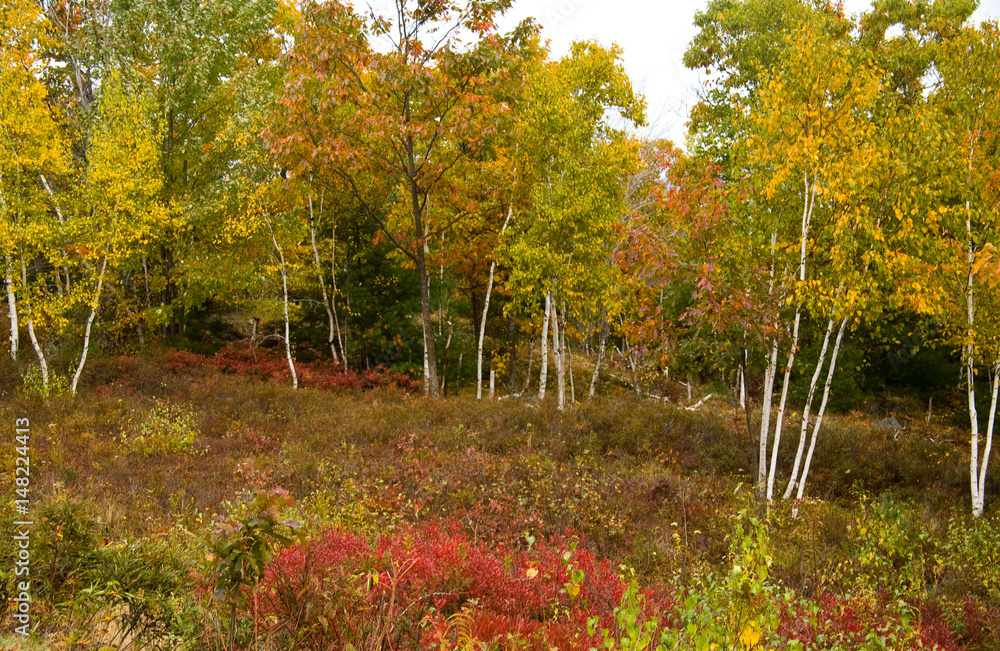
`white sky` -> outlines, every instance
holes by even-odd
[[[699,73],[685,69],[681,59],[696,31],[693,22],[695,13],[707,5],[707,0],[516,0],[512,10],[503,17],[499,27],[505,32],[525,17],[534,16],[542,27],[542,38],[550,40],[553,59],[564,56],[573,40],[596,39],[606,46],[616,42],[622,47],[624,62],[636,88],[646,96],[648,106],[646,135],[669,138],[682,147],[688,111],[695,101],[701,80]],[[1000,0],[982,0],[972,20],[1000,19]],[[846,14],[858,14],[870,8],[869,0],[844,0]],[[369,4],[377,10],[392,6],[391,0],[350,0],[360,9]]]

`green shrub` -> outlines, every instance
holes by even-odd
[[[154,406],[144,417],[133,432],[123,432],[121,439],[121,446],[124,451],[145,456],[166,453],[188,453],[197,434],[195,415],[191,410],[181,406],[157,400]]]
[[[40,367],[33,366],[22,376],[22,392],[27,395],[40,397],[46,399],[57,397],[68,394],[70,390],[70,382],[66,376],[50,370],[48,380],[48,386],[45,385]]]

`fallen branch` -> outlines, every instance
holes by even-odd
[[[713,397],[713,394],[708,394],[703,398],[693,405],[688,407],[684,407],[685,410],[693,411],[699,408],[706,402]]]

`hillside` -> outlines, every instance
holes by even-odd
[[[299,388],[248,373],[225,372],[189,356],[167,355],[100,359],[83,395],[48,397],[15,386],[12,369],[4,371],[2,418],[30,418],[32,621],[40,647],[9,636],[6,648],[376,649],[458,648],[560,648],[633,648],[634,617],[666,648],[700,648],[708,642],[743,648],[804,648],[996,648],[1000,623],[1000,572],[996,561],[1000,524],[995,508],[973,523],[966,506],[968,453],[954,430],[915,418],[904,433],[872,428],[879,416],[858,412],[829,417],[800,516],[792,519],[787,501],[768,507],[753,500],[746,460],[751,458],[743,411],[727,398],[714,398],[695,411],[615,390],[560,413],[549,400],[433,400],[391,385],[369,390]],[[14,530],[12,486],[5,486],[4,530]],[[10,536],[2,540],[3,567],[13,567],[16,550]],[[218,559],[245,550],[243,575]],[[2,456],[7,473],[13,465],[13,442]],[[296,520],[295,541],[280,539],[294,532],[280,520]],[[5,629],[15,626],[8,600]],[[7,599],[16,595],[8,574]]]

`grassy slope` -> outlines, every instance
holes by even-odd
[[[15,389],[9,374],[0,411],[0,423],[26,416],[32,419],[33,502],[36,506],[72,495],[103,522],[99,535],[109,542],[170,537],[208,538],[210,514],[226,511],[242,490],[282,485],[298,499],[300,516],[313,531],[334,523],[365,534],[378,534],[398,524],[443,517],[458,520],[476,539],[517,546],[528,533],[541,538],[575,530],[597,554],[634,567],[642,581],[652,583],[726,564],[732,515],[745,505],[749,441],[742,412],[719,400],[693,412],[624,393],[603,397],[562,414],[553,405],[504,400],[480,402],[462,396],[439,402],[387,390],[335,393],[289,387],[203,369],[173,374],[155,360],[125,358],[96,364],[88,389],[76,401],[64,396],[45,401]],[[818,587],[850,591],[864,574],[887,573],[887,587],[913,558],[912,537],[922,530],[945,541],[949,521],[962,523],[967,499],[967,452],[950,441],[956,433],[926,426],[899,437],[871,430],[869,418],[856,414],[828,419],[815,460],[802,518],[792,522],[786,514],[773,520],[777,544],[772,574],[785,585],[807,595]],[[148,457],[122,452],[118,437],[136,431],[153,406],[167,402],[191,411],[197,424],[196,455],[156,454]],[[885,495],[881,511],[908,504],[893,526],[908,536],[873,549],[887,559],[880,569],[858,562],[859,497]],[[933,596],[956,599],[970,594],[993,607],[997,589],[981,573],[929,569],[923,589]],[[12,465],[12,449],[2,450],[5,471]],[[786,451],[793,453],[795,432],[786,432]],[[245,461],[252,461],[252,470],[236,472]],[[39,603],[39,611],[51,613],[52,604]],[[59,630],[57,615],[47,626]],[[878,510],[877,500],[864,508]]]

